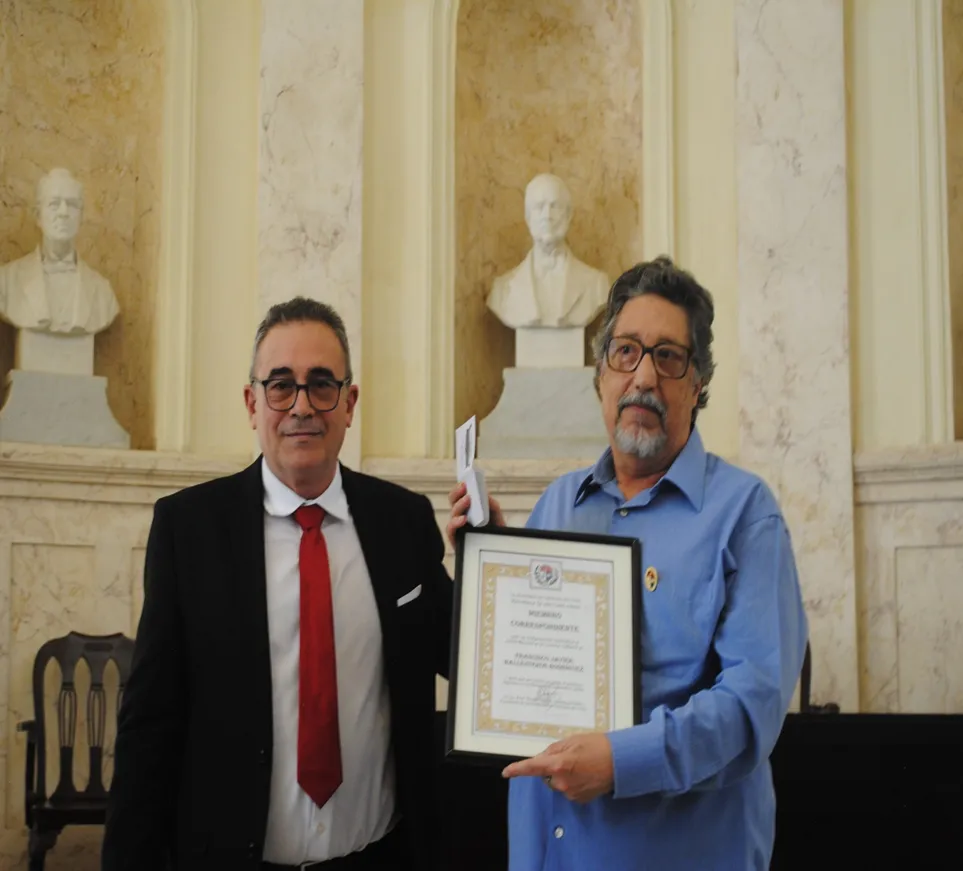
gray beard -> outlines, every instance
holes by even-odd
[[[617,423],[614,433],[615,444],[622,453],[634,456],[642,460],[651,459],[659,456],[666,446],[668,437],[664,429],[656,433],[651,433],[641,429],[637,433],[632,434],[622,427],[621,423]]]

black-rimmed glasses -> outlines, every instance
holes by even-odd
[[[671,379],[680,379],[686,374],[691,358],[690,348],[670,342],[660,342],[653,346],[647,346],[631,336],[616,336],[610,340],[606,349],[606,360],[611,369],[624,373],[631,373],[637,369],[645,355],[651,353],[655,370],[660,376]]]
[[[350,384],[351,379],[313,378],[302,384],[291,378],[281,377],[263,380],[252,379],[251,383],[263,385],[267,405],[273,410],[283,412],[291,410],[297,402],[297,397],[301,390],[305,390],[310,406],[317,412],[327,412],[335,409],[339,403],[343,387]]]

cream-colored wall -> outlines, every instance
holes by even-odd
[[[257,322],[257,263],[258,95],[260,15],[260,0],[197,0],[197,66],[192,309],[190,315],[191,342],[189,450],[196,453],[250,454],[253,442],[242,402],[242,389],[249,372],[251,343]]]
[[[428,455],[428,408],[433,387],[428,380],[430,346],[443,338],[432,331],[429,313],[431,269],[428,253],[431,213],[431,147],[429,126],[432,96],[430,38],[432,3],[428,0],[398,3],[387,0],[368,0],[365,5],[363,220],[363,369],[366,374],[360,390],[364,412],[361,449],[366,456],[402,457]]]
[[[948,309],[941,308],[947,294],[945,215],[945,182],[942,174],[942,80],[939,0],[847,0],[846,21],[851,272],[851,330],[853,354],[854,438],[857,450],[934,443],[953,439],[948,336]]]
[[[738,388],[739,363],[734,111],[735,85],[734,0],[673,0],[675,131],[676,256],[679,263],[691,271],[713,294],[716,313],[713,330],[716,367],[707,408],[699,414],[699,428],[709,450],[733,459],[739,451]]]
[[[950,299],[953,348],[955,427],[955,438],[963,442],[963,0],[943,0],[943,39],[947,182],[947,236],[950,241],[948,248]]]

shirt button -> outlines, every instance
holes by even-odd
[[[628,509],[624,508],[622,508],[619,512],[619,514],[623,517],[625,517],[629,514]]]
[[[564,830],[562,826],[557,826],[554,830],[554,837],[557,839],[561,839],[564,835]]]
[[[319,822],[316,827],[316,831],[318,835],[323,835],[326,830],[325,824],[323,822]]]

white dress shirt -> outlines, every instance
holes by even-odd
[[[381,628],[372,586],[342,484],[340,466],[326,492],[308,504],[318,504],[326,511],[322,527],[329,557],[334,618],[343,783],[325,805],[319,808],[297,783],[297,753],[299,694],[300,602],[299,556],[301,529],[291,514],[306,501],[282,484],[262,460],[265,516],[264,523],[268,618],[273,696],[273,759],[267,827],[263,860],[290,865],[348,855],[385,836],[395,819],[395,772],[390,740],[390,706],[383,665]]]

